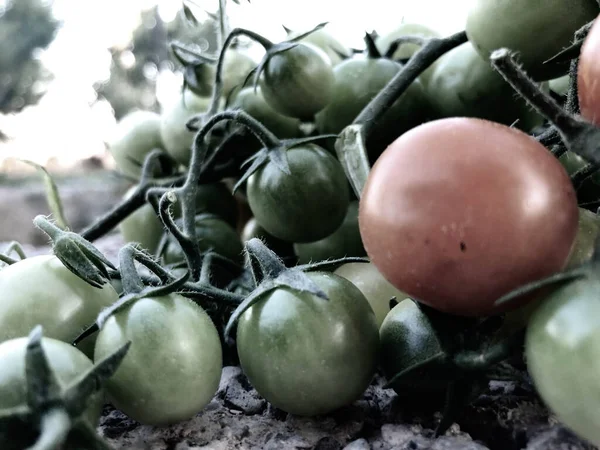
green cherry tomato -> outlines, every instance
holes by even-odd
[[[525,344],[525,352],[528,370],[541,397],[547,405],[567,427],[594,445],[600,445],[600,385],[598,381],[600,374],[600,326],[597,321],[600,311],[600,279],[597,272],[559,287],[543,300],[532,316],[527,328]]]
[[[474,0],[468,13],[466,25],[467,37],[485,59],[496,49],[507,48],[514,51],[527,72],[537,80],[548,80],[565,74],[568,70],[568,64],[543,64],[549,59],[571,44],[575,32],[587,23],[595,19],[600,12],[600,7],[595,0],[537,0],[530,2],[519,0]]]
[[[380,364],[386,378],[390,380],[397,374],[442,352],[443,350],[429,320],[412,300],[408,299],[402,301],[388,313],[380,328],[381,353]],[[443,376],[438,378],[432,372],[426,376],[420,373],[406,381],[396,382],[391,387],[400,395],[410,395],[411,391],[415,389],[429,391],[443,390],[447,383]]]
[[[439,59],[427,86],[427,94],[438,117],[475,117],[489,120],[507,125],[515,124],[519,128],[525,131],[529,131],[543,123],[543,117],[529,107],[524,100],[516,96],[512,88],[492,66],[478,54],[471,43],[467,42],[448,52]],[[547,85],[542,87],[547,91]]]
[[[229,48],[226,52],[223,64],[223,72],[222,76],[223,80],[223,98],[228,98],[232,91],[238,86],[242,86],[251,71],[258,65],[249,55],[237,49]]]
[[[441,36],[438,32],[424,25],[415,23],[403,23],[392,31],[380,37],[376,40],[376,44],[379,51],[383,54],[387,52],[391,44],[396,40],[405,36],[415,36],[423,38],[440,38]],[[408,59],[422,47],[420,45],[409,43],[404,43],[399,46],[392,56],[392,59],[396,61],[404,61]],[[437,63],[436,61],[418,77],[425,86],[426,86]]]
[[[243,313],[237,327],[237,346],[241,367],[259,394],[276,407],[289,413],[304,416],[312,416],[327,413],[349,404],[359,398],[372,380],[378,359],[379,335],[375,316],[364,296],[353,284],[341,277],[331,273],[311,272],[306,275],[329,296],[326,300],[309,293],[298,292],[286,287],[280,287],[268,292],[255,304]]]
[[[215,216],[205,214],[201,214],[196,217],[195,221],[196,239],[199,244],[200,250],[202,253],[212,250],[221,255],[233,261],[239,262],[241,264],[243,260],[242,252],[243,248],[240,238],[237,232],[233,227],[223,220]],[[184,261],[184,255],[179,245],[173,236],[169,235],[167,244],[163,254],[163,258],[166,264],[174,264]]]
[[[232,104],[232,108],[238,108],[248,113],[266,127],[271,132],[281,139],[299,137],[301,136],[300,121],[297,119],[283,115],[274,110],[265,100],[259,87],[256,90],[252,87],[247,87],[238,92]]]
[[[274,251],[278,256],[282,257],[292,255],[294,254],[293,245],[289,242],[284,241],[273,236],[262,227],[253,216],[245,225],[241,234],[241,240],[243,244],[253,238],[259,238],[266,244],[268,248]]]
[[[131,418],[144,424],[153,425],[168,425],[189,419],[204,408],[212,399],[218,388],[222,367],[222,348],[216,327],[202,308],[181,295],[172,294],[167,296],[142,298],[120,310],[108,319],[98,333],[94,356],[95,361],[105,358],[128,341],[132,342],[128,353],[115,373],[108,381],[106,387],[108,397],[113,404]]]
[[[318,131],[323,134],[341,132],[346,126],[350,125],[367,104],[379,93],[398,72],[402,68],[401,64],[386,58],[372,58],[365,55],[358,55],[341,63],[334,69],[335,81],[331,100],[327,106],[315,116],[315,122]],[[420,82],[416,79],[402,95],[382,117],[374,129],[367,144],[372,161],[396,138],[404,132],[422,123],[430,117],[431,109],[427,96]]]
[[[139,179],[144,160],[148,153],[155,149],[162,149],[163,145],[160,132],[160,116],[156,113],[149,111],[135,111],[122,118],[117,125],[115,132],[108,145],[111,153],[119,170],[125,174],[136,179]]]
[[[574,245],[572,249],[566,269],[578,266],[591,260],[594,250],[594,246],[596,239],[600,233],[600,216],[588,210],[579,207],[579,222],[578,231],[576,236]]]
[[[247,184],[247,196],[250,208],[258,222],[272,235],[288,242],[312,242],[328,236],[342,224],[349,204],[349,191],[347,179],[340,163],[333,155],[315,144],[306,144],[289,149],[287,155],[291,174],[286,174],[270,161],[249,177]]]
[[[329,58],[334,67],[347,58],[351,56],[350,50],[335,37],[326,30],[324,29],[319,29],[300,40],[300,42],[312,44],[325,52]],[[293,39],[301,33],[293,30],[292,32],[288,33],[287,40]]]
[[[315,242],[294,244],[294,251],[298,258],[298,263],[303,264],[330,259],[342,258],[346,256],[365,256],[366,253],[362,244],[358,223],[358,201],[354,201],[349,204],[346,216],[340,227],[328,236]]]
[[[283,115],[304,120],[311,120],[317,112],[324,108],[330,100],[334,84],[334,76],[330,61],[326,54],[320,49],[310,44],[300,43],[291,49],[271,55],[265,65],[259,81],[263,96],[267,103],[275,110]]]
[[[93,323],[100,311],[118,300],[118,294],[109,282],[101,288],[93,287],[73,273],[54,255],[40,255],[24,259],[0,270],[0,290],[2,297],[0,304],[0,342],[15,338],[24,337],[37,325],[43,326],[45,336],[70,343],[87,327]],[[95,339],[93,334],[77,346],[91,357]]]
[[[156,252],[164,230],[163,224],[154,209],[149,203],[145,204],[126,217],[118,226],[120,233],[126,242],[137,242],[147,251],[152,254]],[[128,190],[124,196],[125,199],[130,197],[133,193],[136,187],[134,186]]]
[[[206,213],[215,215],[222,219],[232,226],[236,226],[238,217],[238,207],[235,199],[230,189],[222,182],[217,183],[203,184],[198,185],[196,196],[196,214]],[[181,202],[176,202],[173,206],[173,214],[176,219],[182,216]]]
[[[187,129],[186,124],[193,116],[206,112],[210,104],[210,97],[199,97],[187,88],[174,104],[168,109],[162,112],[160,130],[163,143],[166,150],[176,161],[185,166],[189,164],[191,153],[191,149],[195,133]]]
[[[4,410],[27,405],[27,390],[25,374],[25,363],[26,351],[29,339],[25,336],[0,343],[0,410]],[[41,344],[47,359],[49,366],[53,372],[60,386],[65,389],[93,367],[92,361],[78,349],[68,343],[47,337],[43,337]],[[84,416],[90,426],[94,428],[98,425],[104,400],[104,392],[100,391],[90,397]],[[19,447],[8,447],[16,449],[28,448],[32,443]],[[5,450],[5,442],[0,444]]]
[[[395,298],[399,303],[409,296],[395,287],[388,282],[373,264],[369,263],[347,263],[335,270],[334,273],[343,277],[352,282],[355,286],[359,288],[369,302],[375,314],[379,327],[382,324],[385,318],[390,311],[390,299]]]

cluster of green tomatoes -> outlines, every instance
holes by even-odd
[[[306,33],[290,31],[286,41],[274,43],[250,30],[235,29],[226,36],[217,61],[195,53],[194,48],[178,43],[171,48],[186,70],[180,98],[162,112],[136,111],[121,120],[110,148],[120,172],[133,183],[120,204],[78,235],[35,220],[54,240],[54,254],[11,260],[0,272],[0,439],[10,435],[4,424],[28,411],[31,425],[23,435],[29,446],[54,427],[45,418],[60,405],[70,419],[62,443],[96,426],[104,398],[137,422],[164,427],[194,417],[215,397],[224,363],[238,363],[257,392],[274,406],[290,414],[313,416],[329,413],[360,398],[379,369],[400,397],[434,393],[447,403],[437,433],[442,433],[493,378],[529,373],[542,399],[567,426],[595,444],[600,444],[599,384],[600,326],[594,318],[600,310],[599,218],[594,211],[600,204],[600,25],[592,26],[600,10],[596,0],[549,0],[535,11],[516,0],[476,0],[469,13],[465,32],[445,38],[423,24],[403,23],[389,35],[365,34],[365,50],[350,49],[320,26]],[[120,251],[118,267],[106,260],[90,242],[117,227],[128,244]],[[39,346],[59,386],[53,401],[34,401],[47,395],[53,377],[36,377],[31,370]],[[233,43],[243,35],[264,48],[265,57],[257,62]],[[81,379],[100,372],[109,360],[112,364],[85,403]],[[353,145],[347,130],[362,127]],[[360,161],[367,161],[370,170],[360,176]],[[41,325],[44,338],[31,332]]]

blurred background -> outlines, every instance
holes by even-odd
[[[181,89],[182,73],[167,44],[173,39],[197,45],[209,55],[215,54],[217,0],[0,0],[0,218],[0,242],[14,235],[14,226],[8,229],[6,213],[14,223],[15,203],[22,206],[32,199],[14,200],[15,192],[6,190],[30,178],[34,169],[18,160],[27,159],[43,165],[60,180],[69,180],[84,173],[90,182],[89,173],[105,173],[115,166],[106,146],[118,120],[132,110],[143,109],[157,112],[176,99]],[[274,41],[282,40],[287,36],[283,26],[295,30],[307,30],[324,21],[329,22],[326,29],[350,47],[364,48],[364,31],[388,32],[403,21],[420,22],[446,35],[462,30],[469,1],[449,2],[445,0],[374,0],[355,2],[335,0],[241,0],[239,5],[229,0],[227,6],[230,26],[249,28]],[[32,196],[40,214],[45,212],[43,190],[39,176],[33,179],[41,191]],[[67,210],[67,215],[80,216],[82,205]],[[249,49],[259,59],[262,55],[262,47],[254,46]],[[68,181],[60,181],[62,190],[69,191]],[[91,213],[77,221],[83,223],[96,213]],[[2,207],[10,197],[12,205]],[[198,24],[192,25],[190,12]],[[31,213],[25,213],[29,222]]]

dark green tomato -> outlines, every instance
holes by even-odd
[[[15,338],[26,337],[36,325],[42,325],[45,336],[70,343],[86,328],[94,322],[101,310],[118,300],[118,294],[109,282],[101,288],[93,287],[73,273],[54,255],[39,255],[22,260],[0,270],[0,290],[2,297],[0,304],[0,342]],[[81,342],[78,347],[88,355],[92,355],[95,336],[93,335]]]
[[[163,145],[160,133],[160,116],[156,113],[149,111],[135,111],[122,118],[117,125],[115,132],[108,145],[111,153],[116,163],[118,169],[126,175],[138,179],[141,174],[141,167],[147,154],[156,149],[162,149]]]
[[[346,58],[351,56],[351,52],[348,47],[347,47],[325,29],[319,29],[302,39],[300,42],[312,44],[325,52],[329,58],[333,67],[337,65]],[[300,34],[300,32],[295,31],[289,33],[286,39],[289,40],[294,38]]]
[[[548,80],[565,74],[568,70],[568,62],[564,64],[543,64],[549,59],[571,44],[575,32],[585,24],[595,19],[600,12],[600,7],[595,0],[535,0],[527,2],[522,0],[475,0],[472,4],[467,17],[466,28],[467,36],[481,55],[487,59],[495,49],[507,48],[516,53],[518,59],[529,74],[538,80]]]
[[[363,109],[388,83],[398,72],[403,67],[400,63],[384,58],[371,58],[361,55],[340,63],[334,70],[335,80],[332,99],[329,104],[316,116],[315,121],[319,133],[339,133],[347,126],[351,124]],[[432,113],[428,98],[419,80],[415,80],[403,94],[382,117],[378,124],[374,127],[367,145],[372,161],[392,142],[401,134],[429,119]]]
[[[164,232],[164,226],[154,209],[149,203],[146,203],[132,213],[121,222],[118,227],[121,234],[126,242],[138,242],[144,249],[153,255],[158,249],[158,245]],[[135,185],[124,195],[124,199],[129,198],[135,190]]]
[[[202,253],[212,250],[221,255],[240,264],[244,261],[242,255],[243,247],[237,232],[233,227],[223,220],[213,216],[203,215],[196,216],[196,239],[199,244]],[[174,264],[184,261],[184,256],[180,246],[173,236],[169,235],[166,247],[162,256],[166,264]]]
[[[287,155],[291,174],[287,175],[270,161],[249,177],[247,184],[247,194],[249,205],[257,221],[272,235],[286,241],[300,243],[311,242],[324,238],[335,231],[343,222],[349,203],[348,183],[342,167],[338,160],[324,149],[314,144],[307,144],[287,150]]]
[[[106,387],[110,401],[132,419],[148,425],[164,425],[173,424],[190,418],[202,410],[212,399],[218,388],[222,367],[222,351],[220,339],[216,328],[204,310],[188,299],[177,294],[167,296],[142,298],[127,306],[110,317],[99,331],[94,356],[96,361],[108,356],[128,341],[132,342],[130,349],[117,371],[108,381]]]
[[[260,86],[265,100],[274,110],[286,116],[292,117],[307,121],[312,120],[315,114],[328,104],[332,95],[334,84],[333,70],[326,54],[320,49],[310,44],[301,43],[290,49],[270,56],[260,77]]]
[[[365,256],[366,252],[362,244],[358,223],[358,202],[354,201],[349,204],[346,216],[340,227],[328,236],[318,241],[307,243],[298,243],[294,244],[294,249],[295,253],[298,257],[298,263],[303,264],[330,259],[342,258],[346,256]]]
[[[196,133],[187,129],[186,124],[191,118],[201,113],[206,112],[210,104],[210,97],[199,97],[187,88],[181,96],[169,107],[162,112],[160,131],[164,147],[171,157],[184,166],[188,166],[191,156],[191,150],[195,134]]]
[[[359,398],[372,380],[378,359],[379,339],[377,323],[373,312],[360,290],[347,280],[331,273],[311,272],[307,276],[328,295],[329,300],[283,287],[276,288],[265,295],[241,316],[237,330],[237,346],[241,367],[259,394],[276,407],[292,414],[310,416],[327,413],[349,404]]]
[[[16,407],[27,405],[27,389],[25,375],[25,363],[26,351],[29,339],[24,337],[4,341],[0,345],[0,410],[10,409]],[[70,344],[47,337],[42,337],[42,346],[49,365],[62,389],[65,389],[78,380],[93,367],[92,361],[79,350]],[[104,390],[92,395],[86,406],[84,418],[93,429],[98,425],[104,401]],[[6,443],[0,441],[0,446],[3,450],[28,448],[34,442],[21,446],[12,446],[15,442]],[[5,435],[3,430],[1,436]]]
[[[442,348],[427,317],[420,310],[412,300],[407,299],[402,301],[388,313],[380,328],[381,350],[380,364],[386,378],[390,380],[397,374],[441,352]],[[411,390],[440,391],[445,388],[448,380],[441,374],[436,375],[431,373],[419,373],[407,380],[398,381],[392,387],[400,395],[410,395]]]
[[[235,199],[230,189],[222,182],[207,184],[202,184],[197,187],[196,202],[196,214],[209,213],[217,216],[225,221],[232,226],[236,226],[238,215],[238,207]],[[173,214],[176,219],[182,217],[182,211],[181,202],[178,202],[173,205]]]
[[[423,38],[440,38],[441,36],[438,32],[424,25],[413,23],[403,23],[394,30],[380,37],[375,41],[378,49],[382,54],[386,53],[393,42],[399,38],[406,36],[417,36]],[[399,46],[392,56],[392,59],[396,61],[404,61],[408,59],[422,47],[418,44],[406,43]],[[426,86],[437,63],[437,60],[418,77],[425,86]]]
[[[597,273],[591,273],[587,276],[559,287],[546,297],[534,313],[527,328],[525,344],[525,352],[528,370],[541,397],[547,405],[565,425],[594,445],[600,445],[600,385],[597,381],[600,377],[600,326],[597,319],[600,315],[600,279]]]
[[[277,238],[270,234],[259,224],[255,218],[251,218],[244,227],[241,234],[241,241],[245,243],[253,238],[259,238],[266,244],[268,248],[272,250],[281,257],[289,256],[294,254],[293,245],[290,243]]]
[[[400,302],[410,296],[399,290],[389,283],[372,263],[346,263],[333,272],[347,279],[359,288],[369,302],[375,314],[379,327],[382,324],[385,318],[390,311],[390,300],[395,297],[396,301]]]
[[[527,132],[543,123],[543,117],[529,107],[525,101],[517,96],[512,88],[492,66],[480,56],[471,43],[467,42],[445,54],[439,59],[435,69],[431,76],[427,89],[428,95],[436,114],[439,118],[452,117],[475,117],[489,120],[507,125],[515,123],[517,127]]]
[[[239,108],[249,114],[260,122],[271,132],[281,139],[299,137],[301,136],[300,124],[300,120],[280,114],[271,107],[265,100],[262,94],[261,89],[257,87],[256,92],[253,87],[248,87],[241,90],[236,96],[231,106],[234,108]]]

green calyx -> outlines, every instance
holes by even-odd
[[[59,383],[49,363],[42,345],[42,327],[38,326],[30,332],[25,355],[26,404],[15,408],[0,410],[0,442],[3,448],[7,445],[11,448],[27,448],[31,450],[50,450],[61,448],[66,444],[76,442],[78,446],[83,444],[92,449],[107,449],[111,448],[96,433],[96,431],[84,416],[88,406],[88,401],[91,396],[101,391],[104,384],[116,371],[129,349],[131,342],[127,343],[112,354],[96,364],[86,373],[71,384],[63,388]]]
[[[42,215],[39,215],[34,218],[34,224],[51,238],[53,251],[59,260],[72,272],[94,287],[101,288],[109,279],[108,268],[115,269],[114,265],[94,246],[88,241],[76,233],[62,230],[55,225]]]

